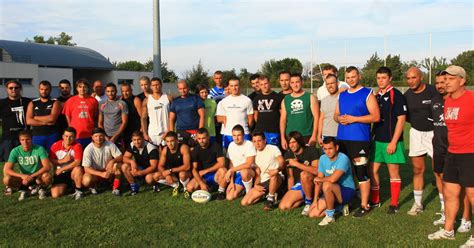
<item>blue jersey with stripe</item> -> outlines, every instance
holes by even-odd
[[[226,96],[225,94],[225,90],[224,88],[220,88],[216,86],[212,87],[209,92],[208,98],[215,100],[217,104],[220,100],[221,100]]]
[[[370,94],[372,94],[372,90],[365,87],[363,87],[355,92],[349,92],[349,90],[342,92],[339,97],[339,109],[340,115],[363,116],[368,115],[369,113],[366,103]],[[370,124],[360,123],[351,123],[353,124],[346,125],[338,124],[337,140],[358,141],[370,141]]]

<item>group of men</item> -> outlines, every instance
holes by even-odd
[[[466,74],[463,68],[453,65],[436,75],[436,87],[423,83],[423,74],[419,68],[412,67],[405,73],[409,88],[404,95],[392,85],[392,71],[386,67],[379,68],[376,74],[377,92],[360,84],[361,74],[356,67],[350,66],[345,71],[345,82],[339,82],[336,68],[330,64],[322,69],[324,85],[319,88],[317,97],[303,89],[303,79],[300,74],[283,71],[279,74],[280,92],[272,91],[268,76],[252,75],[250,81],[255,91],[247,97],[241,93],[240,80],[234,77],[223,83],[223,73],[218,71],[213,74],[214,87],[210,89],[205,85],[198,85],[196,94],[191,94],[187,83],[183,80],[177,82],[178,96],[174,98],[162,91],[162,81],[158,78],[140,77],[141,94],[134,96],[130,84],[120,84],[121,96],[117,96],[117,85],[110,83],[103,87],[101,80],[95,81],[90,96],[88,81],[81,79],[75,83],[76,95],[71,96],[71,84],[66,79],[59,82],[61,96],[57,99],[50,98],[51,83],[45,80],[39,83],[39,98],[32,101],[20,95],[21,85],[15,81],[6,82],[8,97],[1,100],[3,136],[1,146],[2,158],[5,162],[3,180],[8,195],[18,188],[21,201],[30,194],[38,194],[42,200],[50,184],[52,198],[64,195],[69,186],[75,187],[74,198],[81,199],[85,188],[97,195],[97,185],[110,181],[113,195],[120,195],[121,177],[126,179],[132,195],[137,194],[142,181],[153,186],[153,192],[160,191],[160,184],[172,187],[172,195],[177,196],[182,191],[186,198],[195,190],[217,190],[217,200],[233,200],[242,196],[241,203],[244,207],[264,199],[264,209],[276,208],[280,194],[279,208],[285,210],[305,205],[301,214],[313,217],[325,217],[319,225],[327,225],[335,221],[335,212],[348,213],[348,206],[359,190],[360,206],[354,213],[354,217],[362,217],[381,205],[379,169],[385,163],[389,171],[391,197],[388,214],[398,213],[401,187],[400,166],[406,163],[403,139],[403,129],[407,120],[411,125],[409,156],[413,165],[414,203],[408,214],[415,215],[423,212],[422,196],[424,185],[425,156],[431,156],[441,203],[441,217],[434,225],[444,224],[444,229],[429,235],[429,239],[454,238],[454,225],[460,198],[464,200],[464,214],[458,232],[470,232],[470,207],[474,200],[474,173],[470,164],[474,155],[474,132],[470,128],[474,121],[474,109],[468,105],[474,98],[474,92],[465,89]],[[19,163],[19,171],[13,169]]]

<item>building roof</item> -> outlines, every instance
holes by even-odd
[[[66,68],[81,69],[113,70],[114,66],[101,54],[91,49],[83,47],[76,47],[57,45],[23,42],[4,40],[0,40],[0,48],[7,52],[10,55],[13,62],[37,64],[41,66]]]

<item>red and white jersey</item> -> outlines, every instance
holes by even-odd
[[[474,101],[474,92],[472,91],[466,90],[462,96],[456,99],[449,97],[445,100],[444,114],[444,118],[448,131],[448,139],[449,145],[447,150],[451,153],[474,153],[474,107],[471,105]]]
[[[62,160],[65,156],[69,154],[70,156],[74,157],[74,160],[82,160],[83,154],[83,150],[82,146],[78,143],[76,142],[68,149],[65,148],[63,144],[63,140],[60,140],[56,142],[51,146],[50,151],[49,158],[52,159]]]

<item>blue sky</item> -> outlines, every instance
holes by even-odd
[[[212,1],[167,1],[161,0],[161,11],[162,59],[180,75],[201,60],[208,71],[246,68],[252,72],[257,71],[265,60],[296,57],[305,65],[311,60],[311,40],[314,46],[313,59],[315,63],[330,62],[340,66],[347,64],[361,66],[374,51],[383,56],[385,50],[392,54],[400,54],[403,60],[418,60],[429,56],[428,33],[432,33],[432,55],[451,58],[463,51],[473,49],[474,37],[473,1],[280,1]],[[0,0],[0,39],[22,41],[35,35],[54,36],[63,31],[73,36],[73,40],[79,45],[97,50],[112,61],[138,60],[143,62],[152,57],[152,1],[111,0],[91,1],[54,0],[18,1]]]

